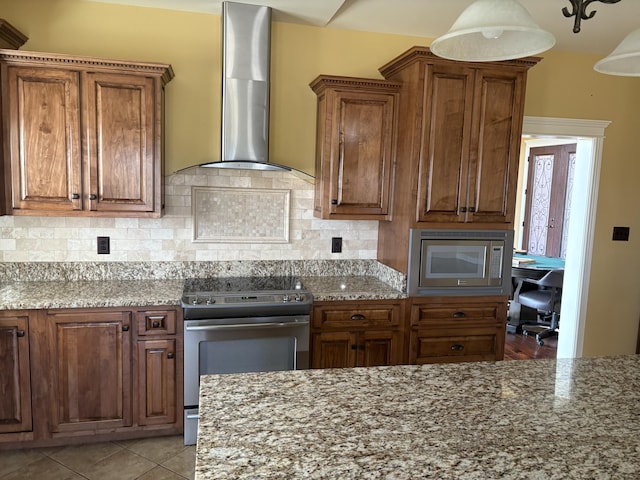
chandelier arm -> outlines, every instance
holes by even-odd
[[[581,20],[587,20],[593,18],[596,13],[595,10],[587,14],[586,10],[589,5],[595,1],[598,1],[605,4],[615,4],[622,0],[569,0],[572,5],[572,10],[570,13],[567,7],[563,7],[562,12],[566,18],[575,16],[573,31],[575,33],[579,33],[581,28]]]

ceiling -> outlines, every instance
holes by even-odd
[[[239,3],[249,3],[272,6],[274,20],[324,27],[435,38],[447,32],[457,17],[474,0],[233,0]],[[605,4],[595,1],[587,8],[587,12],[597,11],[594,18],[582,21],[582,31],[575,35],[572,30],[574,18],[566,18],[562,13],[563,6],[571,10],[570,0],[519,0],[542,28],[553,33],[557,41],[555,49],[605,55],[614,49],[628,33],[640,27],[640,0],[623,0],[616,4]],[[220,14],[222,0],[84,0],[106,3],[112,3],[207,13]]]

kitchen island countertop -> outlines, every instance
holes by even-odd
[[[202,376],[200,391],[200,414],[195,479],[378,479],[569,479],[640,479],[640,355],[625,356],[578,359],[534,360],[278,372]]]

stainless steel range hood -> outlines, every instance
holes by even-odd
[[[290,167],[269,162],[269,110],[270,76],[271,7],[229,2],[222,2],[222,15],[223,48],[222,57],[222,112],[221,161],[199,165],[206,167],[255,169],[262,170],[283,170],[292,171]]]

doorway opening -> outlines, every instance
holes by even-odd
[[[516,211],[521,215],[516,217],[515,227],[516,235],[514,245],[522,247],[522,225],[525,206],[522,201],[525,175],[525,159],[529,156],[531,148],[544,145],[576,143],[575,157],[578,168],[575,169],[572,190],[570,194],[571,214],[567,223],[568,231],[566,243],[565,272],[562,297],[560,332],[558,339],[557,358],[573,358],[582,356],[584,329],[593,243],[597,197],[605,129],[611,123],[607,121],[553,118],[542,117],[525,117],[523,124],[523,143],[521,151]]]

